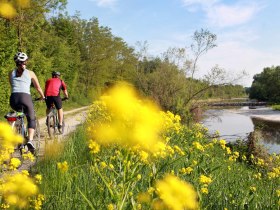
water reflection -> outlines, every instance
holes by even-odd
[[[280,123],[265,121],[255,117],[256,114],[271,114],[271,110],[263,109],[250,111],[248,108],[244,108],[234,109],[210,110],[206,110],[204,118],[201,122],[208,128],[210,133],[214,133],[215,131],[219,131],[221,138],[223,138],[230,142],[234,142],[238,139],[246,139],[251,131],[257,130],[261,135],[261,140],[270,153],[280,153]]]
[[[259,130],[261,135],[261,140],[269,150],[271,152],[279,153],[280,151],[280,123],[266,121],[256,118],[253,117],[251,118],[254,125],[255,130]]]

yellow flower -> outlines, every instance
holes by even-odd
[[[24,153],[22,156],[24,160],[30,160],[32,163],[35,159],[35,156],[30,152],[26,152],[28,153]]]
[[[199,142],[195,141],[194,143],[193,141],[193,145],[197,150],[204,151],[204,148]]]
[[[66,172],[67,171],[69,167],[67,161],[63,161],[65,162],[58,162],[57,165],[58,169],[62,172]]]
[[[207,187],[203,187],[202,186],[201,191],[203,194],[208,194],[209,192]]]
[[[137,180],[141,180],[142,177],[141,174],[138,174],[137,176]]]
[[[42,180],[42,175],[38,174],[36,174],[34,178],[35,178],[36,182],[36,183],[41,184]]]
[[[10,3],[6,2],[1,2],[0,5],[0,16],[1,16],[8,19],[14,18],[17,14],[16,10]]]
[[[140,151],[139,153],[140,157],[140,160],[144,163],[148,163],[148,159],[149,155],[148,153],[144,151]]]
[[[226,141],[222,139],[219,141],[221,147],[223,148],[221,149],[225,149],[226,147]]]
[[[256,191],[256,187],[254,186],[250,186],[250,190],[251,192],[255,192]]]
[[[105,162],[101,162],[100,164],[101,168],[103,168],[107,167],[107,164]]]
[[[170,209],[176,210],[189,209],[198,209],[198,204],[196,191],[194,190],[193,186],[188,183],[185,182],[172,175],[168,175],[162,180],[158,180],[156,184],[157,192],[159,196],[166,206]]]
[[[143,203],[149,203],[151,201],[151,197],[149,193],[140,193],[139,195],[138,193],[137,200],[138,202]]]
[[[280,189],[276,190],[277,197],[280,197],[280,190],[278,190]]]
[[[89,143],[90,153],[95,154],[99,153],[100,149],[100,145],[96,142],[92,140],[90,140]]]
[[[112,169],[114,169],[114,165],[113,164],[109,164],[109,168]]]
[[[27,170],[23,170],[20,172],[24,175],[29,176],[29,172]]]
[[[114,205],[112,203],[108,205],[107,208],[109,210],[114,210]]]
[[[15,170],[21,165],[21,161],[17,158],[11,158],[10,163],[10,168],[11,170]]]
[[[28,198],[37,194],[38,190],[37,186],[33,183],[32,179],[31,179],[27,176],[21,173],[17,173],[15,174],[6,174],[2,179],[1,185],[0,188],[0,193],[4,198],[7,204],[21,208],[27,207],[28,203]]]
[[[89,125],[90,134],[98,143],[106,145],[116,143],[123,146],[128,147],[140,146],[144,151],[154,152],[158,148],[154,146],[158,142],[164,141],[161,135],[163,128],[163,119],[157,106],[148,100],[142,100],[131,86],[125,83],[120,83],[108,91],[107,94],[101,97],[102,104],[105,104],[105,114],[111,116],[110,122],[103,119],[101,120],[97,119],[96,122]]]
[[[211,178],[204,175],[201,175],[199,179],[200,183],[205,184],[209,184],[213,181],[212,180]]]

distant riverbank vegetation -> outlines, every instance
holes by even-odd
[[[252,85],[249,92],[249,97],[253,99],[256,99],[262,101],[267,101],[273,103],[280,103],[280,91],[279,93],[280,85],[280,66],[273,66],[271,67],[264,68],[264,70],[260,73],[255,75],[254,78]]]
[[[37,75],[42,86],[53,70],[60,71],[68,86],[70,99],[83,105],[91,103],[95,99],[104,91],[104,84],[112,84],[118,81],[126,81],[134,85],[142,94],[151,98],[165,110],[169,110],[186,118],[190,116],[189,111],[199,99],[240,97],[246,95],[243,86],[233,84],[243,73],[227,78],[225,70],[217,66],[210,69],[208,74],[196,80],[196,75],[199,70],[198,63],[200,57],[216,46],[216,35],[204,29],[195,31],[192,38],[192,45],[188,48],[170,48],[160,56],[152,57],[147,55],[148,42],[137,42],[134,48],[130,46],[120,37],[114,36],[109,27],[99,25],[98,19],[94,17],[88,20],[81,19],[79,15],[69,16],[65,10],[67,1],[63,0],[48,1],[44,0],[36,1],[20,1],[8,10],[4,10],[8,3],[1,4],[0,33],[1,38],[0,45],[0,80],[1,84],[0,95],[0,108],[1,112],[9,111],[9,86],[7,75],[14,67],[13,55],[18,51],[25,51],[29,57],[28,69],[33,70]]]

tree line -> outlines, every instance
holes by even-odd
[[[256,99],[261,101],[265,101],[273,103],[280,103],[280,66],[271,66],[273,67],[268,67],[264,68],[262,72],[258,74],[254,75],[253,80],[252,86],[249,90],[249,97],[252,99]]]
[[[138,43],[133,47],[128,45],[122,38],[113,35],[110,28],[99,24],[98,18],[94,17],[88,20],[82,19],[79,14],[70,17],[65,10],[67,2],[66,0],[37,0],[32,2],[30,7],[17,7],[17,15],[13,18],[0,17],[0,95],[0,109],[2,113],[9,110],[9,101],[10,89],[8,79],[8,74],[15,66],[13,59],[14,54],[18,51],[26,52],[30,59],[27,67],[35,72],[42,87],[53,71],[60,71],[63,79],[68,85],[70,99],[75,102],[90,103],[102,93],[105,83],[114,83],[118,81],[126,81],[134,85],[140,93],[151,98],[165,110],[169,110],[186,118],[190,117],[190,111],[196,104],[197,100],[217,97],[226,98],[244,96],[245,92],[243,86],[231,84],[233,80],[225,80],[225,71],[217,66],[213,67],[204,77],[198,80],[194,77],[198,69],[198,62],[200,57],[216,46],[216,35],[207,30],[203,29],[194,32],[192,39],[193,43],[190,48],[190,52],[185,48],[170,48],[160,56],[152,57],[147,55],[147,43]]]

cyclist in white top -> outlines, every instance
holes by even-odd
[[[22,111],[26,114],[27,120],[28,134],[28,138],[26,143],[28,150],[34,153],[35,149],[33,142],[32,143],[33,139],[36,125],[35,113],[33,105],[32,98],[30,92],[31,81],[40,95],[42,101],[45,97],[41,88],[37,77],[34,72],[27,69],[26,68],[28,57],[25,53],[19,52],[14,56],[14,60],[16,64],[16,68],[10,72],[9,77],[9,81],[11,86],[11,90],[10,103],[11,108],[17,111]]]

